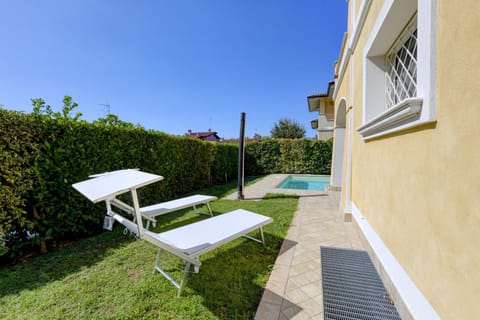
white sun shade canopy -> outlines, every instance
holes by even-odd
[[[161,180],[163,179],[163,176],[153,174],[140,171],[137,169],[128,169],[124,170],[120,170],[96,175],[92,175],[93,178],[76,183],[71,186],[91,201],[95,203],[109,199],[133,189],[136,189]]]

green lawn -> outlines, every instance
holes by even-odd
[[[200,257],[202,264],[199,274],[191,274],[181,297],[176,297],[177,289],[160,274],[152,272],[156,251],[153,245],[122,234],[123,229],[117,224],[112,232],[105,232],[95,237],[57,247],[49,254],[0,269],[0,319],[252,319],[261,297],[263,287],[267,281],[281,244],[297,206],[297,199],[290,196],[270,195],[261,201],[217,200],[211,204],[215,215],[239,208],[245,209],[273,217],[275,222],[264,227],[266,247],[244,238],[238,239]],[[190,209],[160,217],[156,231],[162,231],[207,218],[196,214]],[[183,265],[180,260],[164,253],[161,265],[176,279],[180,278]],[[203,194],[223,195],[235,185],[231,184],[219,188],[200,190]]]

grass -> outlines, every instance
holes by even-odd
[[[203,189],[199,190],[191,194],[206,194],[218,197],[219,198],[224,197],[228,195],[237,191],[237,181],[232,181],[226,184],[218,185]],[[248,186],[257,182],[264,178],[262,177],[250,177],[245,179],[244,184],[246,186]]]
[[[273,217],[275,221],[264,228],[266,243],[265,247],[243,237],[201,256],[202,265],[199,274],[191,274],[182,297],[176,298],[176,288],[161,275],[152,271],[156,250],[153,245],[122,234],[123,229],[117,224],[112,232],[105,232],[97,236],[61,246],[46,255],[0,269],[0,319],[252,319],[254,315],[278,252],[297,205],[297,199],[290,196],[270,195],[261,201],[218,200],[212,203],[214,216],[238,208],[242,208]],[[208,217],[195,214],[191,209],[162,216],[155,231],[163,231]],[[183,265],[177,258],[166,254],[162,255],[162,265],[174,278],[179,279]],[[212,189],[205,189],[200,192],[219,196],[235,190],[235,183]]]

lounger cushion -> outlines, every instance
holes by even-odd
[[[272,218],[255,213],[243,209],[239,209],[234,211],[200,221],[195,223],[157,234],[149,231],[144,231],[147,235],[171,246],[189,255],[197,255],[201,253],[212,249],[259,228],[273,221]]]

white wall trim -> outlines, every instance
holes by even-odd
[[[352,201],[347,201],[346,204],[345,209],[345,213],[347,213],[351,214],[352,212]]]
[[[418,0],[418,15],[423,18],[418,22],[419,26],[418,53],[418,59],[422,59],[423,63],[417,66],[417,72],[418,80],[421,84],[418,88],[418,95],[424,98],[424,104],[426,110],[422,111],[422,121],[434,121],[437,117],[436,110],[437,100],[436,102],[437,92],[437,48],[438,30],[437,26],[438,12],[438,0]]]
[[[393,107],[388,109],[383,113],[372,119],[357,129],[357,130],[361,135],[364,140],[366,140],[397,131],[404,130],[405,125],[405,121],[407,121],[418,116],[421,112],[423,99],[415,98],[410,98],[405,100]]]
[[[348,61],[351,54],[350,49],[351,48],[347,48],[347,50],[345,50],[341,59],[340,70],[337,80],[337,83],[342,83],[346,71],[347,59]],[[333,100],[337,100],[336,99],[340,85],[335,85],[334,91],[332,97]]]
[[[352,201],[352,214],[353,218],[357,224],[389,277],[406,307],[414,319],[425,319],[434,320],[441,319],[425,297],[417,287],[400,264],[363,215],[358,207]]]
[[[342,97],[339,102],[335,108],[335,123],[333,152],[332,159],[331,176],[331,180],[330,184],[334,187],[344,187],[343,178],[344,160],[346,147],[345,143],[346,139],[347,111],[347,102],[346,98]],[[340,108],[342,108],[342,112],[339,112]]]
[[[350,56],[352,55],[355,50],[358,41],[366,19],[368,11],[370,7],[372,0],[363,0],[361,6],[360,13],[358,17],[355,16],[355,20],[356,24],[348,43],[348,48],[344,52],[343,56],[341,57],[340,70],[338,77],[337,83],[341,83],[345,74],[346,70],[346,65],[348,64]],[[338,92],[340,86],[336,85],[332,96],[334,101],[336,99]],[[351,10],[353,11],[356,9],[354,8]]]
[[[357,20],[356,18],[356,25],[353,33],[353,37],[350,39],[349,48],[350,49],[352,53],[355,49],[358,41],[365,22],[367,15],[368,10],[372,1],[373,0],[363,0],[358,18]]]
[[[318,131],[323,132],[332,132],[334,129],[334,127],[323,127],[319,129],[318,130]]]
[[[346,177],[343,177],[346,179],[345,184],[345,202],[346,200],[345,210],[347,213],[351,213],[351,200],[352,178],[352,155],[353,123],[353,107],[351,103],[349,108],[347,103],[347,112],[346,116],[348,119],[347,124],[348,122],[348,141],[346,171]]]

